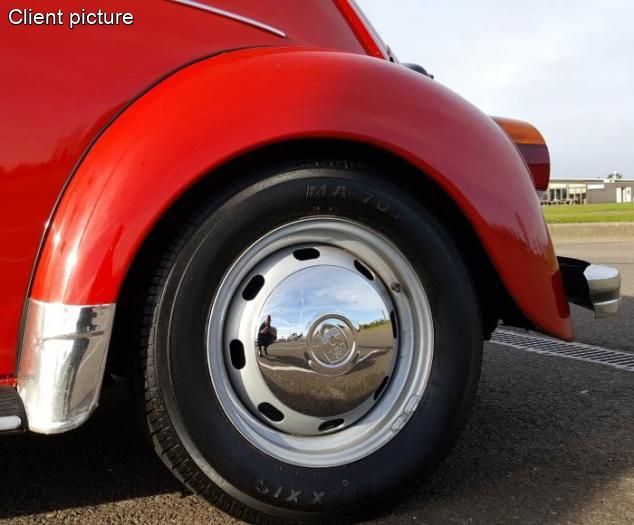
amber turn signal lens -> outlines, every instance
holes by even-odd
[[[492,118],[507,134],[515,144],[528,166],[531,173],[536,190],[541,191],[545,191],[548,187],[550,176],[550,158],[548,148],[542,135],[535,127],[528,123],[521,121],[511,119],[496,117]]]

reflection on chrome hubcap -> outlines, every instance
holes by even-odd
[[[342,421],[334,427],[339,430],[354,423],[376,404],[374,396],[383,382],[391,375],[397,352],[397,341],[394,336],[390,317],[393,311],[388,292],[380,282],[370,280],[355,269],[355,257],[335,247],[313,245],[320,256],[310,261],[298,261],[293,254],[297,249],[289,248],[287,257],[280,258],[274,268],[285,266],[289,276],[276,285],[264,301],[253,327],[258,348],[258,365],[265,382],[281,403],[299,414],[295,419],[284,424],[284,430],[297,435],[322,434],[324,419]],[[243,383],[241,372],[233,378],[254,404],[260,395],[259,386],[252,378]],[[267,332],[268,325],[277,333],[275,341]],[[276,281],[274,277],[263,271],[265,281]],[[253,323],[252,319],[241,313],[244,323]]]
[[[433,341],[433,325],[425,291],[410,264],[388,240],[360,224],[336,218],[304,219],[275,230],[252,245],[229,270],[215,298],[209,321],[209,363],[213,386],[228,417],[245,438],[266,453],[284,461],[303,466],[330,466],[348,463],[369,455],[401,430],[422,398],[431,365]]]

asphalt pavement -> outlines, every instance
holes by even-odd
[[[489,343],[485,345],[482,379],[470,420],[446,461],[407,501],[373,522],[379,524],[558,524],[593,525],[634,523],[634,374],[606,366],[525,352]],[[138,524],[187,523],[228,524],[238,523],[195,497],[182,492],[180,486],[157,460],[138,425],[126,392],[115,388],[105,390],[100,408],[84,427],[65,435],[51,437],[28,435],[0,439],[0,524],[134,523]],[[590,322],[592,315],[579,309],[573,312],[580,340],[616,348],[634,350],[629,322],[634,308],[634,243],[557,244],[558,253],[616,265],[623,271],[625,300],[620,318]]]

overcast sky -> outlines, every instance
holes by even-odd
[[[549,144],[554,177],[601,178],[614,170],[629,178],[634,178],[634,0],[533,0],[529,2],[502,0],[451,0],[447,2],[424,0],[357,0],[360,5],[401,61],[420,63],[436,76],[437,80],[466,98],[488,114],[527,120],[539,128]]]

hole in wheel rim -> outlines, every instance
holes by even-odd
[[[284,414],[272,405],[268,403],[264,402],[258,406],[258,410],[266,417],[270,420],[274,422],[281,422],[284,418]]]
[[[251,279],[245,288],[242,294],[243,299],[250,301],[254,299],[258,294],[264,285],[266,281],[262,275],[256,275]]]
[[[398,334],[398,327],[396,315],[394,311],[390,311],[390,317],[392,328],[393,338],[397,340]]]
[[[319,431],[321,432],[325,432],[336,428],[340,426],[344,423],[343,419],[339,418],[339,419],[330,420],[323,423],[319,426]]]
[[[364,265],[357,260],[355,260],[354,263],[355,268],[363,275],[369,280],[372,281],[374,280],[374,276],[370,270]]]
[[[229,346],[230,350],[230,356],[232,364],[236,369],[240,370],[246,365],[246,361],[244,347],[243,343],[239,340],[236,339],[231,341]]]
[[[381,395],[385,389],[389,380],[389,376],[386,376],[381,383],[376,391],[374,395],[374,399],[377,400]]]
[[[313,248],[306,248],[302,249],[295,250],[293,254],[296,259],[301,261],[312,260],[319,258],[321,254],[317,249]]]

